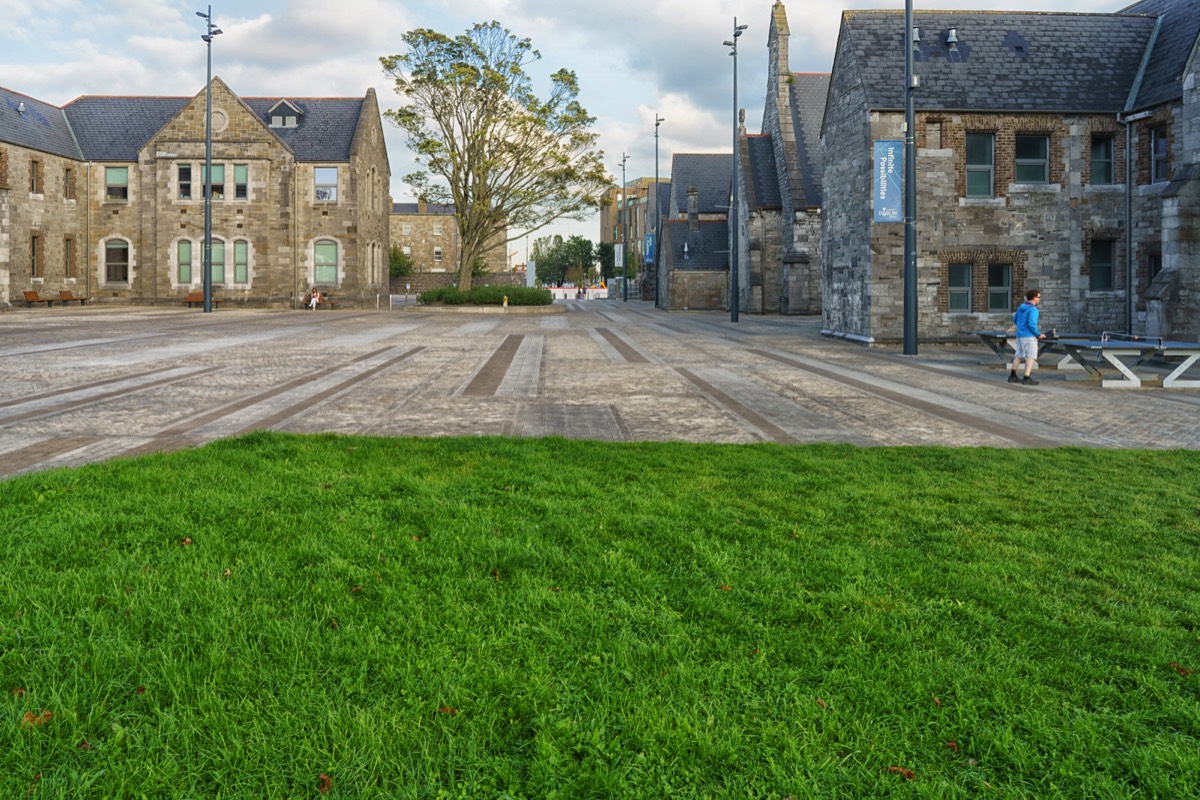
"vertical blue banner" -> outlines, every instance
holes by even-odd
[[[875,222],[902,222],[903,197],[902,182],[903,142],[899,140],[880,140],[874,142],[874,186],[873,201]]]
[[[655,262],[655,238],[653,233],[646,233],[644,236],[644,245],[643,249],[644,257],[644,262],[648,264]]]

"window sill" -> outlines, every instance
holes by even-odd
[[[1086,192],[1107,193],[1123,193],[1125,189],[1125,184],[1088,184],[1084,187]]]
[[[1010,183],[1008,189],[1010,194],[1018,193],[1033,194],[1057,194],[1061,192],[1061,186],[1056,183]]]
[[[1002,197],[959,197],[959,203],[960,207],[980,207],[1003,208],[1006,204],[1006,199]]]

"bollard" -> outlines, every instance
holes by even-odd
[[[508,296],[504,294],[503,299],[503,307],[506,308],[508,307]]]

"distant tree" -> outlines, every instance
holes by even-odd
[[[392,278],[398,278],[411,276],[415,270],[415,263],[411,257],[404,252],[400,246],[396,245],[391,245],[389,252],[389,273]]]
[[[566,272],[568,268],[567,253],[561,234],[552,236],[542,237],[535,240],[531,256],[536,265],[535,274],[538,280],[547,285],[556,285],[565,281]]]
[[[614,243],[608,242],[600,242],[595,247],[595,258],[599,263],[602,278],[607,282],[611,279],[615,272],[615,247]]]
[[[551,76],[550,96],[544,101],[533,94],[525,66],[541,58],[528,39],[520,39],[494,21],[474,26],[455,38],[424,28],[409,31],[403,38],[407,52],[380,58],[385,73],[395,79],[395,91],[408,99],[407,105],[383,114],[402,129],[424,170],[405,176],[405,181],[431,202],[454,204],[462,248],[459,289],[469,289],[476,259],[494,247],[502,247],[517,237],[504,238],[506,230],[536,231],[561,218],[582,219],[599,204],[610,181],[602,164],[603,152],[596,147],[598,136],[591,128],[595,121],[576,100],[580,88],[575,73],[562,68]],[[430,173],[445,180],[446,186],[431,183]]]
[[[578,271],[584,280],[594,264],[594,247],[591,241],[581,236],[571,235],[563,245],[566,252],[566,259],[569,269]],[[571,277],[572,282],[580,282],[579,278]]]

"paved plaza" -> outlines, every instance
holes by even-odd
[[[1008,384],[1002,363],[982,345],[922,346],[917,357],[821,337],[817,318],[742,316],[737,324],[718,312],[664,312],[647,302],[614,300],[561,301],[548,313],[471,313],[421,309],[305,311],[124,307],[40,308],[0,314],[0,476],[191,446],[257,429],[393,436],[557,436],[615,441],[660,440],[725,443],[785,443],[842,442],[865,446],[1200,448],[1200,389],[1105,389],[1043,365],[1039,387]]]

